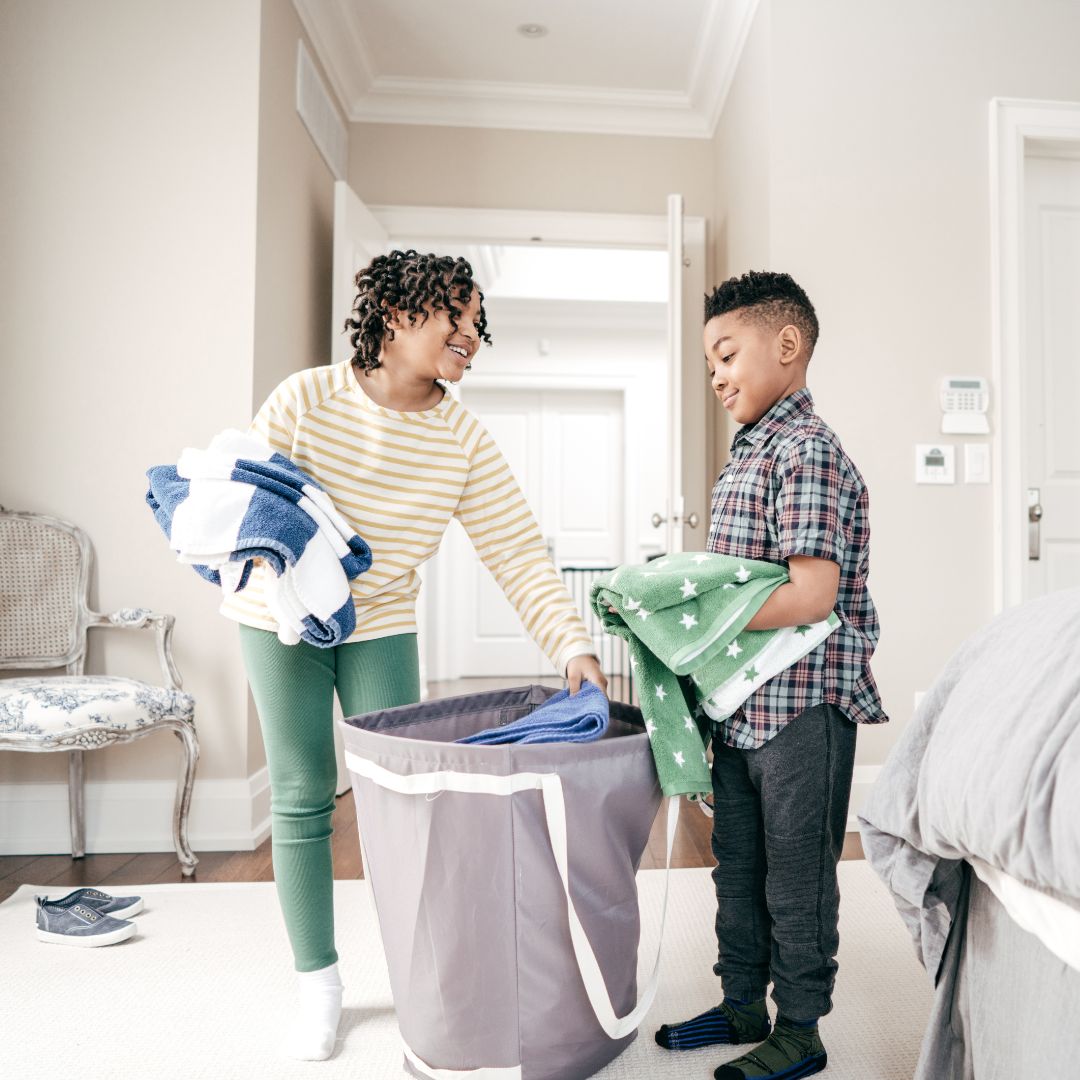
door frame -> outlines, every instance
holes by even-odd
[[[469,244],[524,244],[538,242],[548,245],[610,247],[668,247],[668,220],[666,214],[633,214],[411,206],[382,204],[368,206],[393,241],[405,243],[435,240]],[[686,245],[699,244],[703,257],[705,242],[705,218],[685,216]]]
[[[1024,233],[1024,164],[1034,141],[1080,144],[1080,103],[996,98],[990,104],[991,313],[994,437],[994,560],[994,613],[1023,601],[1026,547],[1023,372],[1025,304]]]

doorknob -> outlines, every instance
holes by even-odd
[[[696,512],[692,512],[684,519],[680,519],[677,515],[673,518],[673,523],[677,525],[680,520],[689,528],[697,528],[700,518]],[[654,528],[658,528],[668,520],[659,513],[653,513],[650,520]]]
[[[1028,531],[1029,551],[1028,556],[1029,560],[1040,560],[1040,525],[1043,514],[1043,509],[1040,503],[1040,488],[1028,488]]]

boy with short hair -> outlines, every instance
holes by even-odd
[[[714,972],[722,978],[724,1002],[689,1021],[659,1028],[655,1041],[673,1051],[709,1045],[761,1042],[750,1052],[714,1070],[716,1080],[793,1080],[821,1072],[828,1062],[816,1022],[832,1008],[839,898],[836,868],[842,851],[854,759],[856,724],[887,721],[869,665],[880,632],[867,586],[869,533],[867,487],[833,431],[815,413],[805,377],[820,327],[808,295],[785,273],[751,272],[724,282],[705,299],[704,347],[714,392],[740,426],[714,490],[708,551],[786,564],[790,580],[774,592],[746,629],[809,625],[836,611],[842,625],[816,649],[759,688],[731,717],[713,726],[713,768],[717,957]],[[764,996],[771,980],[778,1011],[774,1030],[770,1024]]]

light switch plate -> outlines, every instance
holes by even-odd
[[[921,484],[955,484],[955,446],[950,444],[915,444],[915,482]]]
[[[968,484],[990,484],[990,447],[988,443],[964,443],[964,482]]]

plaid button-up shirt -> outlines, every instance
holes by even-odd
[[[731,460],[719,476],[713,490],[708,551],[787,565],[789,556],[807,556],[832,560],[841,566],[835,611],[842,625],[817,648],[756,690],[737,712],[717,726],[719,735],[728,746],[745,749],[760,747],[805,709],[827,702],[838,706],[850,720],[864,724],[887,721],[869,663],[879,637],[879,621],[867,587],[869,552],[868,494],[862,476],[844,451],[835,433],[814,413],[812,396],[805,387],[776,403],[757,423],[742,427],[733,438]]]

